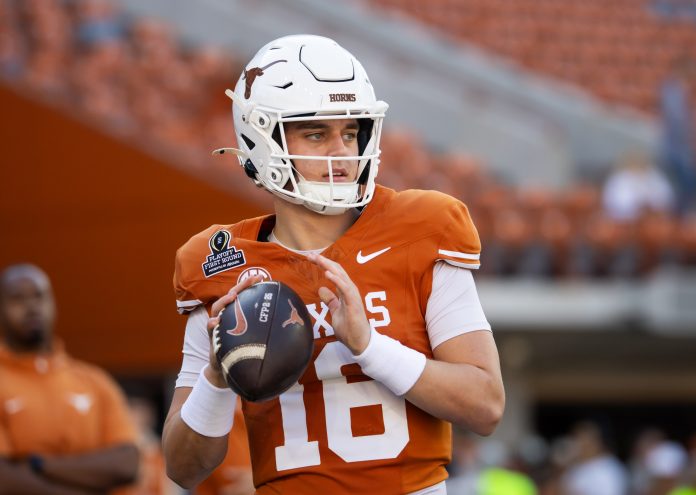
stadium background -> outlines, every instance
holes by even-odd
[[[663,83],[683,65],[692,76],[691,102],[696,101],[696,6],[690,1],[662,0],[571,1],[535,0],[363,0],[332,2],[317,0],[210,0],[200,1],[4,0],[0,2],[0,93],[2,158],[0,196],[0,265],[29,260],[44,268],[53,279],[59,307],[58,333],[73,355],[109,368],[129,392],[150,396],[163,416],[179,364],[184,319],[176,314],[171,281],[175,250],[191,235],[214,223],[229,223],[270,210],[268,197],[251,186],[233,158],[211,158],[209,150],[234,143],[229,104],[222,91],[234,85],[244,62],[268,39],[304,31],[333,37],[363,61],[379,96],[391,104],[386,125],[379,181],[393,187],[433,188],[453,194],[469,205],[483,241],[482,270],[477,279],[481,300],[496,333],[509,397],[506,418],[494,437],[514,450],[537,434],[551,445],[579,419],[599,418],[614,434],[619,455],[626,459],[640,430],[655,425],[686,446],[696,432],[696,230],[692,203],[618,222],[603,209],[601,188],[626,156],[647,157],[669,177],[676,196],[693,194],[664,160],[664,131],[661,101]]]

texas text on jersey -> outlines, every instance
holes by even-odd
[[[287,283],[303,298],[313,319],[315,349],[311,364],[296,385],[276,399],[262,403],[243,403],[257,493],[369,493],[378,485],[381,493],[410,493],[446,479],[445,465],[450,461],[451,426],[448,422],[435,418],[389,391],[386,387],[363,374],[348,349],[334,338],[329,311],[316,294],[320,286],[328,284],[322,270],[303,256],[267,240],[273,228],[274,216],[265,216],[226,226],[215,225],[191,238],[177,253],[174,281],[179,311],[188,312],[201,305],[210,305],[250,272]],[[480,240],[464,204],[442,193],[419,191],[398,192],[378,185],[373,199],[348,231],[321,254],[341,264],[360,290],[371,327],[432,358],[424,317],[432,286],[433,266],[439,260],[469,269],[479,267]]]

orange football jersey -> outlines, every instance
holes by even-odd
[[[123,444],[136,444],[136,431],[128,411],[123,393],[110,375],[93,365],[73,359],[65,352],[61,343],[56,340],[53,352],[17,354],[0,345],[0,456],[16,459],[22,459],[31,454],[52,455],[75,455]]]
[[[447,478],[445,467],[451,456],[451,425],[417,408],[362,373],[348,349],[335,338],[328,307],[321,302],[317,292],[321,285],[330,285],[319,268],[304,257],[273,243],[265,242],[273,227],[273,215],[246,220],[231,226],[213,226],[190,239],[177,253],[174,281],[178,307],[182,312],[214,302],[245,276],[257,272],[291,286],[304,301],[313,320],[315,347],[312,361],[298,383],[280,397],[263,403],[244,402],[243,407],[248,432],[256,493],[404,494],[433,485]],[[371,327],[432,358],[424,317],[431,289],[434,263],[439,260],[470,268],[478,268],[480,248],[478,235],[465,206],[450,196],[430,191],[396,191],[378,186],[373,199],[346,233],[321,254],[340,263],[360,290]]]

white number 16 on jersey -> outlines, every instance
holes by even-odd
[[[349,383],[341,373],[341,367],[355,362],[349,350],[339,342],[332,342],[325,345],[314,363],[318,378],[322,381],[328,444],[330,450],[347,462],[396,458],[409,441],[405,400],[394,395],[380,383],[374,380]],[[275,448],[276,468],[279,471],[321,464],[318,442],[308,440],[306,413],[303,397],[304,387],[298,383],[279,397],[284,435],[284,445]],[[381,404],[383,414],[384,432],[379,434],[353,437],[351,425],[350,408]]]

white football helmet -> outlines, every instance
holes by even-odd
[[[213,151],[217,153],[232,152],[238,156],[241,165],[257,185],[290,202],[303,205],[316,212],[330,215],[342,213],[348,209],[365,205],[372,199],[379,162],[380,150],[379,146],[383,119],[388,106],[385,102],[376,100],[373,88],[363,67],[357,59],[334,41],[324,37],[308,35],[295,35],[277,39],[264,46],[246,66],[233,92],[229,89],[225,92],[233,101],[233,118],[239,149],[225,148]],[[291,122],[330,119],[356,119],[359,125],[358,138],[359,156],[310,156],[292,155],[287,148],[284,123]],[[329,182],[314,182],[305,180],[293,166],[293,159],[319,160],[327,163]],[[357,181],[350,183],[334,182],[331,162],[335,160],[358,162]]]

